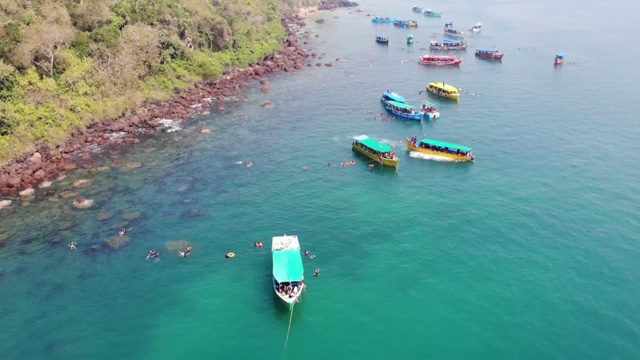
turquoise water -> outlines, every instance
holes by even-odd
[[[634,68],[640,52],[633,44],[621,46],[620,41],[640,32],[631,20],[638,9],[622,2],[585,6],[582,2],[436,1],[427,6],[446,15],[434,20],[410,12],[414,2],[400,1],[392,10],[381,0],[362,1],[360,13],[345,9],[313,16],[328,20],[324,25],[309,21],[310,49],[335,65],[270,77],[271,94],[260,93],[258,85],[245,89],[239,101],[228,101],[223,109],[189,119],[179,131],[154,134],[137,146],[99,155],[95,166],[109,166],[109,171],[82,170],[55,184],[51,191],[39,191],[35,201],[0,211],[0,233],[8,238],[0,250],[0,345],[4,358],[106,359],[121,358],[361,359],[486,358],[613,358],[640,358],[640,278],[638,225],[640,196],[636,116],[640,111],[636,90],[640,78]],[[272,235],[297,234],[303,247],[318,257],[304,260],[309,288],[295,309],[285,350],[290,314],[277,300],[270,287],[270,250],[251,247],[254,240],[269,244]],[[433,122],[378,121],[380,93],[389,86],[415,104],[427,97],[418,93],[430,81],[443,81],[467,89],[458,104],[431,98],[443,116]],[[465,58],[460,69],[424,68],[414,62],[446,20],[465,30],[482,21],[483,33],[466,37],[472,48],[457,54]],[[477,161],[472,164],[439,162],[412,157],[398,139],[427,133],[429,137],[473,147]],[[363,134],[395,144],[400,158],[399,171],[370,167],[350,149],[351,137]],[[93,179],[93,185],[78,192],[97,201],[91,210],[74,210],[58,193],[80,178]],[[418,19],[419,29],[398,29],[390,25],[373,25],[365,14]],[[93,249],[123,226],[129,226],[131,242],[118,250]],[[165,247],[166,241],[187,239],[195,249],[188,259],[179,258]],[[502,63],[474,59],[473,49],[495,47],[506,53]],[[567,63],[559,69],[552,66],[553,54],[565,50]],[[112,165],[116,156],[126,162],[141,162],[141,168],[128,169]],[[392,38],[388,47],[375,44],[374,35],[383,32]],[[144,260],[149,248],[160,250],[160,262]],[[347,168],[326,166],[353,159],[359,163]],[[413,47],[404,44],[408,32],[416,36]],[[114,213],[108,220],[97,220],[100,211]],[[79,250],[71,252],[65,244],[77,241]],[[267,99],[276,105],[272,110],[260,107]],[[223,258],[228,250],[238,253],[234,259]],[[203,126],[214,130],[213,134],[199,134]],[[237,161],[252,161],[256,166],[247,168]],[[311,276],[315,267],[322,269],[320,278]]]

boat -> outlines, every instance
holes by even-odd
[[[300,244],[297,235],[285,235],[283,236],[274,236],[272,240],[273,282],[273,287],[276,295],[288,306],[290,311],[293,309],[294,303],[299,302],[303,291],[307,287],[304,283],[304,272]]]
[[[455,87],[451,85],[446,84],[443,82],[431,82],[426,88],[427,91],[434,94],[442,97],[451,99],[458,100],[460,96],[459,90]]]
[[[435,105],[430,102],[424,99],[421,109],[424,113],[424,117],[426,117],[430,120],[441,117],[439,112],[436,108]]]
[[[388,44],[389,40],[389,38],[387,36],[378,34],[379,35],[376,35],[375,41],[378,43],[384,44]]]
[[[442,13],[438,13],[433,11],[429,9],[427,9],[422,13],[426,16],[429,17],[440,18],[442,15]]]
[[[372,18],[372,22],[375,23],[393,23],[397,20],[396,18],[392,18],[386,17],[387,18],[382,18],[375,16]]]
[[[419,6],[415,5],[417,6],[413,6],[412,9],[413,12],[421,13],[423,10],[423,8]]]
[[[461,161],[473,162],[475,159],[471,148],[454,144],[439,141],[426,138],[418,141],[416,136],[412,138],[407,138],[406,143],[409,150],[445,158]]]
[[[556,53],[554,61],[554,65],[559,65],[563,64],[564,60],[564,56],[565,56],[564,52],[562,52],[557,54]]]
[[[424,65],[434,65],[438,66],[451,65],[458,65],[462,62],[462,58],[457,58],[453,56],[431,55],[422,55],[417,63]]]
[[[413,34],[409,34],[407,37],[407,44],[412,44],[414,40],[414,36]]]
[[[465,50],[468,46],[467,42],[460,40],[454,40],[446,39],[442,41],[438,41],[432,40],[429,47],[432,50]]]
[[[465,37],[464,36],[464,32],[451,28],[445,28],[444,31],[444,35],[452,37],[461,38]]]
[[[504,54],[499,52],[498,50],[491,50],[480,49],[476,50],[475,55],[477,57],[495,60],[500,60],[502,59]]]
[[[418,25],[417,21],[413,20],[397,20],[393,22],[395,26],[404,27],[417,27]]]
[[[384,166],[398,167],[399,161],[395,151],[393,147],[389,145],[370,138],[366,135],[354,136],[354,141],[352,144],[352,149],[373,160],[377,161]]]
[[[412,120],[417,120],[419,121],[423,119],[424,115],[424,111],[418,110],[413,106],[408,104],[394,101],[383,102],[386,110],[398,116],[406,118]]]
[[[482,28],[482,24],[481,23],[477,23],[469,30],[473,33],[477,33],[481,32]]]
[[[382,94],[381,100],[385,106],[387,102],[392,101],[398,102],[401,103],[406,103],[406,99],[400,95],[388,89],[387,91]]]

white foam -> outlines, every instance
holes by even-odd
[[[159,119],[158,122],[164,128],[166,132],[173,132],[178,131],[182,129],[181,125],[181,121],[177,120],[169,119]]]
[[[451,162],[458,162],[461,160],[457,160],[445,157],[438,156],[415,151],[410,151],[409,156],[413,158],[417,158],[419,159],[436,161]]]

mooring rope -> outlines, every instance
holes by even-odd
[[[285,358],[288,341],[291,328],[293,314],[295,302],[291,304],[292,308],[291,309],[290,317],[287,334],[285,342],[285,344],[283,352],[283,359]]]

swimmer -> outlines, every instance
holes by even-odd
[[[127,231],[126,228],[123,227],[119,232],[120,237],[121,236],[124,236],[125,235]]]
[[[178,255],[181,257],[186,257],[190,255],[192,248],[190,245],[188,245],[185,250],[184,252],[178,252]]]
[[[146,258],[147,260],[151,258],[156,258],[160,255],[159,254],[156,250],[152,249],[151,249],[148,254]]]
[[[72,250],[76,250],[77,246],[77,243],[76,242],[72,242],[68,244],[69,249]]]
[[[357,164],[356,163],[356,161],[355,160],[351,160],[350,164],[353,165]]]
[[[254,246],[258,248],[263,248],[263,243],[261,242],[254,242]]]
[[[369,164],[369,167],[372,168],[376,165],[373,164]]]
[[[319,277],[320,273],[320,269],[318,268],[316,268],[314,272],[314,276]]]
[[[328,164],[328,167],[331,167],[332,165],[332,164],[330,161]]]

